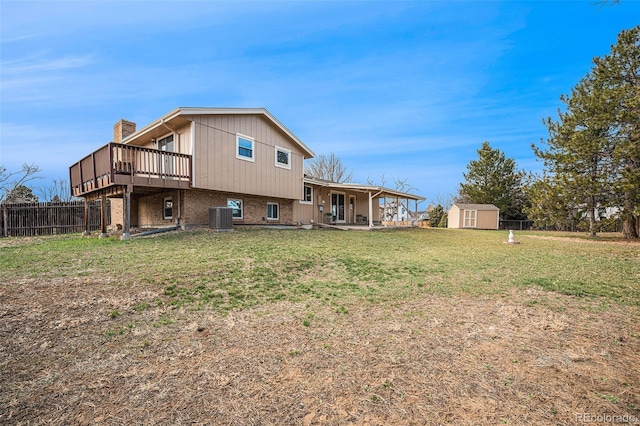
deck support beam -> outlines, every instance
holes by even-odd
[[[84,200],[84,227],[83,236],[87,236],[90,234],[89,225],[89,201],[87,197],[85,197]]]
[[[129,186],[124,186],[123,195],[123,206],[124,224],[124,228],[123,233],[121,237],[122,240],[126,240],[130,238],[130,227],[131,197],[131,192]]]
[[[106,238],[108,237],[107,230],[106,209],[107,205],[107,201],[106,194],[103,192],[101,195],[100,210],[101,232],[99,238]]]

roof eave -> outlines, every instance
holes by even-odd
[[[423,201],[427,198],[417,195],[403,192],[380,186],[376,186],[353,183],[341,183],[318,180],[314,178],[306,177],[303,179],[306,183],[315,184],[321,186],[346,190],[351,190],[363,192],[379,192],[400,197],[412,199],[419,201]]]
[[[216,108],[194,107],[178,107],[159,118],[123,139],[121,143],[126,143],[137,138],[154,129],[166,123],[179,116],[194,115],[251,115],[260,114],[265,116],[271,121],[300,147],[304,152],[306,158],[315,158],[315,153],[267,110],[264,108]]]

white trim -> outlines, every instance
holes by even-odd
[[[280,212],[279,203],[275,202],[267,202],[267,212],[266,219],[269,221],[278,221],[280,220],[279,215]],[[276,209],[277,217],[269,217],[269,206],[271,205],[275,205],[276,207]]]
[[[239,201],[240,203],[240,217],[233,217],[233,220],[243,220],[243,218],[244,204],[243,199],[231,198],[227,198],[227,207],[229,207],[229,202],[232,201]]]
[[[192,179],[191,183],[192,187],[195,187],[195,175],[196,177],[195,161],[192,160],[195,156],[195,133],[196,125],[195,121],[191,121],[191,134],[190,139],[191,149],[190,147],[191,154],[190,152],[191,158],[191,172],[192,174],[191,179]]]
[[[468,209],[470,210],[465,209],[464,211],[463,209],[463,228],[477,228],[478,215],[477,214],[478,210],[472,209]],[[467,217],[467,213],[469,213],[469,217]],[[471,222],[473,222],[473,226],[472,227]],[[469,224],[467,226],[467,220]]]
[[[123,139],[121,143],[127,143],[129,140],[133,140],[173,119],[181,116],[196,115],[263,115],[273,123],[298,145],[304,151],[303,158],[313,158],[316,154],[308,147],[268,111],[263,108],[209,108],[187,107],[178,107],[140,129]]]
[[[314,189],[312,185],[307,184],[303,184],[303,197],[300,201],[300,204],[311,205],[313,205]],[[305,198],[306,194],[306,190],[304,189],[307,187],[311,189],[311,200],[309,201],[308,202]]]
[[[238,133],[236,133],[236,138],[235,157],[242,160],[246,161],[255,162],[256,150],[256,143],[254,138]],[[239,154],[240,144],[240,138],[251,142],[251,152],[252,156],[250,157],[244,156]]]
[[[291,150],[281,147],[280,147],[276,145],[274,150],[275,156],[275,166],[277,167],[291,170],[291,165],[292,155]],[[278,153],[279,151],[287,154],[287,158],[288,162],[287,164],[280,163],[278,160]]]

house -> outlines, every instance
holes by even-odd
[[[498,229],[499,225],[499,208],[492,204],[470,204],[454,203],[448,211],[448,228],[464,228],[487,229]]]
[[[429,211],[425,210],[426,211],[418,211],[417,216],[417,220],[422,221],[428,221],[430,216]]]
[[[303,222],[368,223],[371,227],[378,218],[378,210],[371,207],[385,196],[404,196],[417,202],[425,198],[373,186],[327,182],[304,177],[304,160],[314,157],[314,152],[264,108],[190,108],[180,107],[139,129],[133,121],[121,120],[114,126],[114,139],[69,167],[71,195],[89,200],[110,198],[112,222],[123,224],[125,239],[129,234],[131,226],[152,227],[176,225],[185,228],[209,224],[209,207],[228,207],[232,209],[233,225],[291,225]],[[106,225],[102,224],[102,232],[106,234]]]
[[[382,216],[379,206],[388,198],[400,200],[409,206],[409,200],[414,202],[416,209],[419,202],[426,199],[418,195],[403,192],[380,186],[351,183],[338,183],[305,176],[303,180],[303,199],[294,204],[294,217],[297,222],[308,223],[312,220],[318,223],[323,223],[355,225],[367,225],[371,227],[385,220]]]
[[[380,205],[381,215],[382,220],[386,221],[395,222],[400,222],[409,221],[413,220],[415,215],[417,217],[418,213],[409,211],[408,205],[402,201],[396,201],[395,199],[384,203],[385,204]]]

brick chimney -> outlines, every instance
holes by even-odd
[[[119,143],[124,139],[136,131],[136,123],[132,122],[122,119],[120,119],[114,126],[114,142]]]

